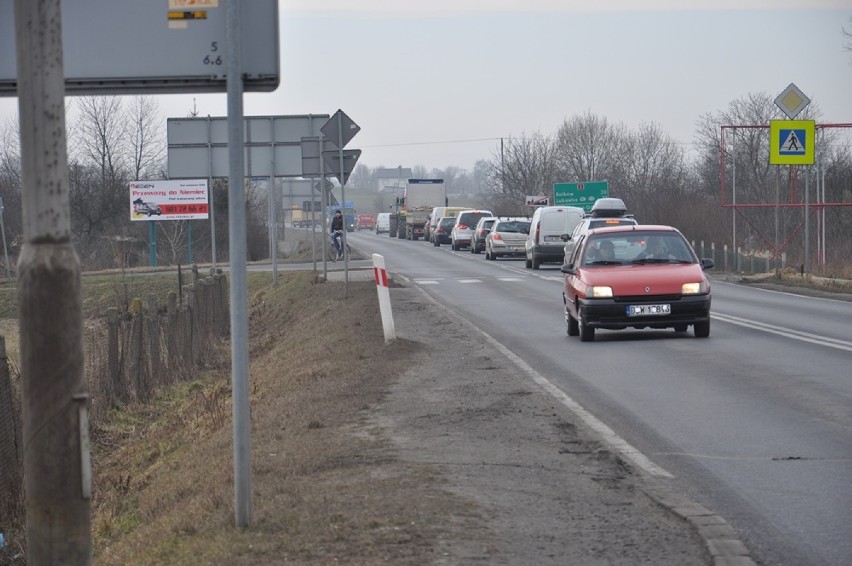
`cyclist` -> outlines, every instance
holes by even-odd
[[[339,257],[342,254],[343,245],[341,240],[344,228],[342,212],[340,210],[336,210],[331,222],[331,231],[332,243],[337,251]]]

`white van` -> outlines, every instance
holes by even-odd
[[[379,213],[377,216],[375,232],[377,234],[384,233],[388,233],[390,228],[390,213]]]
[[[544,206],[536,209],[531,220],[530,231],[525,244],[525,268],[539,269],[541,263],[550,262],[562,263],[564,256],[564,244],[563,235],[571,234],[576,226],[581,222],[585,214],[583,208],[570,206]]]

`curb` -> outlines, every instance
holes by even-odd
[[[681,517],[693,526],[704,541],[712,558],[714,566],[752,566],[756,564],[751,557],[748,549],[725,519],[661,483],[650,478],[646,478],[646,486],[642,491],[661,506]]]

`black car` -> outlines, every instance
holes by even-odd
[[[443,217],[439,222],[437,227],[434,227],[431,231],[430,238],[434,246],[438,247],[442,243],[447,244],[451,243],[451,235],[452,229],[455,224],[456,218],[454,217]]]

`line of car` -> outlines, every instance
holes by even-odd
[[[442,208],[442,217],[431,218],[427,239],[435,246],[450,244],[454,252],[468,247],[473,254],[484,253],[487,260],[495,260],[500,257],[524,257],[526,269],[539,269],[542,263],[560,262],[563,279],[563,306],[568,336],[578,336],[582,342],[594,341],[596,329],[655,328],[672,328],[677,332],[684,332],[692,325],[695,337],[709,337],[711,294],[710,283],[704,272],[714,266],[712,258],[700,259],[681,232],[670,226],[639,224],[627,211],[622,199],[604,198],[598,200],[587,215],[581,207],[549,206],[537,208],[532,217],[496,217],[488,210]]]

